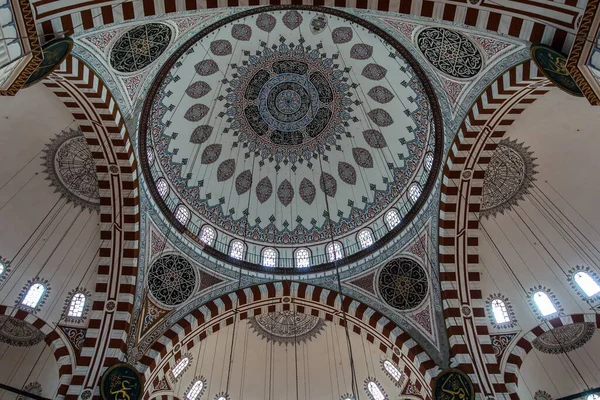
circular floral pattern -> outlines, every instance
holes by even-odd
[[[110,52],[110,62],[113,68],[119,72],[128,73],[135,72],[143,69],[153,63],[166,49],[171,41],[172,33],[171,29],[166,25],[158,23],[148,23],[134,28],[124,33],[115,43]]]
[[[537,172],[535,168],[534,158],[528,147],[516,142],[506,139],[499,142],[484,175],[482,203],[480,213],[485,217],[493,216],[511,209],[528,193],[535,180],[534,176]]]
[[[533,346],[539,351],[550,354],[559,354],[569,352],[581,347],[587,343],[592,337],[596,329],[596,323],[584,322],[565,325],[555,328],[543,333],[532,341]]]
[[[13,346],[26,347],[34,346],[44,340],[45,336],[41,331],[29,323],[25,321],[12,317],[4,315],[0,315],[0,342],[2,342]]]
[[[168,306],[175,306],[181,304],[187,300],[192,294],[196,285],[196,274],[191,264],[183,257],[176,255],[167,255],[156,260],[149,270],[148,279],[148,284],[150,292],[161,304]]]
[[[252,328],[258,335],[267,340],[281,344],[298,343],[308,341],[320,334],[325,326],[325,322],[321,318],[310,315],[298,313],[294,311],[284,311],[270,312],[249,318],[248,322]]]
[[[474,44],[463,34],[440,27],[433,27],[422,30],[417,37],[417,45],[422,53],[431,64],[442,72],[456,78],[470,78],[475,76],[481,71],[483,64],[483,58],[480,52]]]
[[[409,310],[418,307],[426,297],[428,292],[428,282],[426,272],[416,261],[406,258],[397,258],[387,263],[380,272],[378,281],[380,294],[385,301],[391,306],[399,310]]]

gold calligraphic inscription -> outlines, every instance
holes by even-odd
[[[448,369],[441,372],[436,379],[434,386],[434,399],[439,400],[474,400],[474,389],[469,377],[457,369]]]
[[[117,364],[108,369],[104,374],[101,381],[101,394],[103,399],[108,400],[137,400],[141,398],[142,386],[141,376],[139,374],[130,364]]]

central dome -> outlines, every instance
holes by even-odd
[[[410,223],[432,185],[441,155],[441,119],[433,92],[419,66],[398,42],[370,23],[345,13],[323,7],[261,7],[229,16],[198,33],[174,53],[161,70],[146,102],[140,128],[144,170],[155,199],[174,224],[219,253],[229,254],[232,240],[243,239],[248,252],[245,260],[258,264],[265,245],[274,248],[282,258],[293,258],[294,249],[305,247],[321,259],[309,265],[327,263],[325,246],[333,239],[342,245],[345,256],[364,250],[357,241],[357,233],[368,227],[376,241]],[[384,215],[394,209],[398,223],[386,226]],[[202,238],[201,229],[208,224],[213,228],[209,241]]]

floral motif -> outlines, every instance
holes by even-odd
[[[346,183],[350,185],[356,185],[356,170],[351,164],[341,161],[338,164],[338,174],[341,180]]]
[[[60,328],[64,331],[67,337],[75,349],[79,351],[82,349],[87,333],[87,329],[79,328],[65,327],[61,326]]]
[[[34,346],[44,340],[45,334],[28,322],[6,315],[0,315],[0,342],[2,342],[13,346],[24,347]]]
[[[223,56],[228,55],[232,53],[232,47],[231,43],[227,40],[216,40],[210,44],[210,50],[214,55],[219,56]]]
[[[324,172],[321,174],[320,181],[320,187],[323,192],[328,196],[332,197],[336,197],[335,196],[337,189],[337,183],[334,177],[328,173]]]
[[[364,168],[372,168],[373,166],[373,159],[369,151],[363,148],[358,148],[356,147],[352,149],[352,153],[355,160],[358,165]]]
[[[222,147],[222,145],[218,143],[214,143],[206,147],[203,152],[201,156],[201,164],[210,164],[215,162],[219,157],[221,153]]]
[[[534,395],[533,398],[535,400],[553,400],[552,396],[548,393],[545,391],[541,390],[537,390]]]
[[[273,189],[271,181],[268,177],[264,177],[264,178],[260,180],[256,187],[256,195],[261,204],[267,201],[270,197],[272,193]]]
[[[285,13],[282,20],[284,24],[288,29],[293,30],[300,26],[303,20],[302,16],[298,11],[294,10],[290,10]]]
[[[235,185],[237,194],[240,195],[247,192],[251,188],[252,182],[252,172],[249,170],[244,170],[236,179]]]
[[[213,74],[220,70],[219,69],[218,65],[214,60],[210,59],[206,59],[196,64],[195,67],[196,72],[201,76],[208,76]]]
[[[311,31],[313,34],[317,34],[322,32],[327,26],[327,24],[328,24],[326,15],[322,14],[320,14],[315,16],[311,19],[310,24]]]
[[[432,332],[430,307],[426,306],[424,309],[418,312],[411,315],[411,319],[413,320],[419,325],[423,328],[429,333],[431,334]]]
[[[299,189],[299,194],[303,201],[310,205],[313,202],[316,195],[316,191],[315,187],[311,181],[306,178],[304,178],[301,183]]]
[[[209,111],[209,109],[206,105],[200,104],[196,104],[192,106],[191,106],[185,114],[184,117],[187,120],[191,122],[197,122],[199,121],[207,115]]]
[[[384,136],[378,131],[373,129],[369,129],[362,132],[366,142],[372,147],[378,149],[383,148],[387,147],[387,143]]]
[[[232,37],[240,41],[249,41],[252,35],[252,29],[249,25],[245,24],[234,24],[231,31]]]
[[[506,334],[500,334],[490,335],[491,344],[492,344],[497,361],[500,362],[506,350],[509,346],[511,341],[517,335],[514,333],[510,333]]]
[[[367,114],[374,123],[379,126],[386,127],[392,125],[394,122],[392,118],[388,112],[380,108],[378,109],[374,109],[368,112]]]
[[[280,185],[278,189],[277,195],[280,201],[283,205],[287,207],[291,202],[293,198],[294,194],[294,190],[290,182],[289,182],[286,178]]]
[[[197,127],[196,127],[193,132],[190,138],[190,143],[195,144],[200,144],[206,141],[211,136],[213,129],[213,127],[208,125],[201,125]]]
[[[221,182],[225,181],[232,177],[235,171],[235,168],[236,164],[235,159],[230,159],[223,161],[219,166],[217,172],[217,179],[220,183]]]
[[[570,352],[584,346],[592,337],[596,329],[596,324],[593,322],[579,322],[557,327],[543,333],[532,341],[532,345],[539,351],[550,354],[560,354]]]
[[[258,17],[256,21],[256,24],[258,28],[266,32],[270,33],[274,28],[276,26],[276,22],[277,22],[276,18],[271,15],[267,13],[263,13],[258,16]]]
[[[394,95],[386,88],[382,86],[376,86],[372,88],[371,88],[367,94],[370,97],[375,101],[382,104],[389,103],[394,97]]]
[[[333,42],[336,44],[341,44],[346,43],[352,40],[353,36],[353,30],[349,27],[337,27],[331,32]]]
[[[350,52],[350,57],[354,59],[361,60],[365,60],[371,57],[373,52],[373,47],[369,45],[360,43],[358,43],[353,45]]]
[[[387,73],[387,69],[377,64],[369,63],[363,68],[362,72],[362,76],[368,79],[374,80],[376,81],[381,80],[385,77]]]
[[[197,81],[189,86],[186,90],[186,94],[191,97],[195,99],[197,99],[204,96],[210,92],[211,88],[209,84],[203,81]]]
[[[22,390],[33,395],[41,396],[42,394],[42,387],[40,383],[36,382],[29,382]],[[29,397],[24,397],[20,395],[16,397],[16,400],[22,400],[29,399]]]

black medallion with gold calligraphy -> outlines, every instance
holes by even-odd
[[[60,65],[70,52],[73,46],[73,42],[71,38],[67,37],[55,40],[48,43],[43,46],[43,60],[34,73],[30,76],[26,82],[25,87],[30,86],[38,82],[54,71],[54,69]]]
[[[466,374],[459,370],[450,368],[442,371],[435,379],[433,387],[433,396],[434,400],[475,400],[474,387],[470,379]]]
[[[111,366],[103,375],[101,379],[101,395],[103,400],[139,400],[142,396],[143,384],[141,376],[137,370],[132,366],[126,363],[122,363]]]
[[[532,58],[540,69],[548,79],[552,81],[556,86],[570,94],[579,97],[583,96],[581,91],[569,73],[566,67],[567,57],[563,54],[546,45],[540,44],[533,44],[530,49]]]

